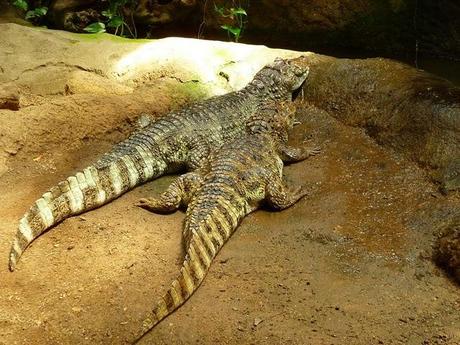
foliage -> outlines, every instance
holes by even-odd
[[[102,22],[95,22],[85,27],[83,30],[89,33],[101,33],[106,31],[105,27],[106,27],[104,23]]]
[[[221,25],[221,28],[227,31],[227,33],[233,37],[236,43],[240,38],[246,23],[247,14],[244,8],[240,7],[226,7],[222,5],[220,6],[214,4],[214,8],[217,13],[223,18],[227,18],[230,22],[229,24]]]
[[[46,7],[38,7],[33,10],[27,11],[25,17],[26,20],[38,19],[45,16],[47,14],[48,8]]]
[[[100,13],[105,18],[104,21],[96,22],[91,24],[84,28],[85,31],[91,33],[96,33],[105,32],[107,28],[111,29],[110,31],[123,37],[129,36],[130,37],[136,38],[137,34],[134,22],[131,17],[132,31],[130,26],[127,22],[125,17],[124,10],[128,6],[131,10],[131,14],[136,4],[137,6],[137,1],[129,0],[109,0],[108,8]],[[125,28],[127,31],[128,35],[126,35]]]
[[[84,10],[81,19],[78,16],[76,21],[70,20],[72,27],[72,31],[83,31],[89,33],[98,33],[107,32],[124,37],[128,37],[137,38],[137,30],[134,21],[133,14],[141,0],[101,0],[96,2],[95,8],[91,9],[95,14],[85,16]],[[236,42],[240,40],[247,22],[247,13],[244,7],[248,7],[248,1],[244,0],[222,0],[220,5],[214,4],[214,9],[218,15],[222,20],[221,28]],[[47,16],[48,10],[48,6],[53,0],[9,0],[11,4],[22,11],[25,19],[36,25],[43,25],[47,24],[46,20],[53,20],[53,16]]]
[[[21,10],[25,12],[25,19],[32,22],[37,25],[40,25],[42,20],[46,15],[48,11],[48,7],[44,6],[39,6],[32,9],[32,6],[30,6],[29,2],[25,0],[16,0],[12,2],[12,5]]]
[[[12,4],[16,7],[24,11],[27,11],[29,6],[28,7],[28,2],[24,0],[15,0]]]
[[[99,13],[103,16],[101,20],[90,24],[83,29],[85,32],[92,33],[99,33],[108,31],[117,35],[127,37],[125,36],[136,38],[137,34],[132,15],[130,19],[131,25],[128,24],[125,13],[127,12],[132,13],[134,9],[138,4],[138,0],[108,0],[101,3],[106,4],[107,8]],[[48,11],[48,7],[42,5],[42,3],[48,4],[50,1],[11,0],[12,5],[25,12],[25,19],[32,22],[37,25],[41,25]],[[39,5],[34,7],[34,3]]]

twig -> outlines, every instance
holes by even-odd
[[[134,20],[133,16],[134,10],[133,5],[135,4],[132,4],[131,11],[131,20],[134,32],[134,38],[137,38],[137,30]]]
[[[206,11],[208,0],[205,0],[203,7],[203,13],[202,22],[201,22],[198,30],[197,37],[199,39],[201,38],[204,32],[204,30],[206,23]]]
[[[135,35],[134,37],[132,30],[131,32],[130,26],[126,23],[122,24],[127,27],[125,28],[129,29],[128,30],[132,38],[133,37],[134,39]]]

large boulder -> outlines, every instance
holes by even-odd
[[[324,109],[346,124],[365,128],[368,134],[382,144],[403,152],[412,159],[428,169],[434,179],[442,184],[442,188],[446,191],[460,188],[460,89],[449,82],[436,76],[392,60],[378,58],[370,59],[337,59],[316,54],[312,59],[311,75],[305,88],[306,98],[317,106]]]

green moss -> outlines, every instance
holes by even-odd
[[[214,49],[213,51],[213,55],[224,60],[225,61],[231,61],[232,59],[232,53],[231,55],[229,49]]]
[[[73,43],[78,43],[78,41],[87,41],[85,42],[99,40],[110,41],[120,43],[148,43],[153,41],[155,40],[147,39],[136,39],[126,38],[114,35],[113,34],[103,33],[88,34],[84,33],[71,33],[69,34],[78,39],[79,40]]]
[[[192,100],[197,100],[205,98],[209,96],[209,87],[204,84],[200,82],[196,78],[196,80],[187,81],[182,83],[174,84],[171,91],[176,94],[180,97],[184,97],[189,100],[194,101]]]

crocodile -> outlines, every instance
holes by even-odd
[[[170,113],[135,132],[125,140],[117,144],[92,165],[87,167],[54,186],[35,201],[19,222],[19,226],[12,244],[9,259],[9,269],[13,272],[20,257],[30,243],[51,227],[67,218],[101,206],[109,202],[135,187],[164,174],[197,169],[208,154],[210,147],[219,147],[245,130],[245,122],[266,100],[276,100],[280,101],[292,99],[293,93],[301,87],[308,75],[308,59],[304,56],[291,59],[277,59],[257,72],[251,82],[240,90],[192,104]]]
[[[179,274],[165,294],[160,297],[156,305],[145,319],[137,341],[157,324],[183,304],[197,289],[203,281],[214,258],[245,216],[256,210],[265,202],[273,209],[282,210],[292,205],[307,194],[307,190],[301,187],[291,190],[284,185],[282,179],[283,162],[294,162],[302,160],[319,153],[319,149],[306,146],[296,147],[287,145],[287,135],[294,122],[295,107],[292,102],[277,104],[269,102],[247,122],[247,132],[232,141],[225,143],[218,149],[211,152],[209,159],[202,167],[179,177],[158,198],[144,198],[139,201],[137,205],[150,211],[163,213],[174,211],[180,207],[187,206],[183,229],[185,256]]]

